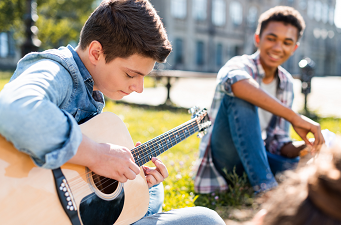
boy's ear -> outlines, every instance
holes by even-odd
[[[97,41],[95,40],[91,42],[88,48],[88,53],[89,61],[94,65],[96,65],[101,57],[104,57],[102,53],[102,45]]]
[[[260,37],[258,34],[255,34],[254,37],[255,46],[258,48],[259,47]]]

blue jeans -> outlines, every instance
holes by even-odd
[[[154,214],[157,213],[162,212],[162,207],[164,200],[164,191],[163,184],[162,182],[156,185],[155,185],[149,189],[149,193],[150,199],[149,203],[148,210],[145,216],[149,216]]]
[[[272,188],[278,185],[270,168],[264,143],[262,139],[257,107],[248,102],[235,97],[225,95],[222,101],[215,120],[211,138],[211,145],[213,161],[218,171],[226,178],[223,171],[224,167],[230,173],[235,166],[238,175],[242,175],[245,170],[247,174],[250,182],[256,193]]]
[[[191,207],[179,209],[172,210],[167,212],[162,212],[162,206],[164,199],[164,193],[163,184],[161,183],[156,185],[149,189],[150,200],[148,210],[146,214],[143,218],[133,224],[136,225],[171,225],[175,224],[180,225],[205,225],[209,224],[216,225],[225,225],[225,223],[219,215],[214,211],[204,207]]]

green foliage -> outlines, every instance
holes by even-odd
[[[39,28],[38,38],[41,42],[40,50],[43,50],[51,48],[57,48],[60,46],[64,46],[71,42],[77,43],[79,38],[79,34],[83,25],[96,6],[97,0],[37,0],[37,11],[38,19],[35,25]],[[22,39],[24,36],[24,18],[26,7],[26,0],[0,0],[0,31],[15,30],[15,39]]]
[[[196,205],[204,206],[213,209],[217,209],[215,208],[223,206],[236,207],[243,207],[252,205],[253,201],[253,190],[248,181],[246,173],[244,173],[241,177],[237,175],[234,168],[233,172],[228,173],[224,171],[229,182],[228,190],[224,192],[217,192],[210,194],[198,194],[197,198],[195,202]]]
[[[73,41],[77,43],[79,38],[79,34],[83,25],[87,19],[90,15],[94,8],[94,4],[95,0],[72,0],[68,1],[64,0],[39,0],[37,9],[39,17],[35,25],[39,28],[38,38],[42,41],[41,49],[57,48],[60,46],[64,46]]]
[[[5,31],[10,30],[13,26],[15,24],[19,24],[22,20],[24,15],[25,9],[25,1],[23,0],[1,0],[0,3],[0,31]]]

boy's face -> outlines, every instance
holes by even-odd
[[[298,46],[297,41],[298,29],[294,26],[290,24],[284,24],[283,22],[271,21],[263,31],[261,35],[262,36],[256,35],[255,36],[256,47],[260,50],[260,60],[262,65],[265,70],[275,70],[279,66],[285,62],[294,52]]]
[[[148,75],[152,70],[156,61],[154,59],[137,54],[132,55],[127,58],[116,58],[108,63],[105,62],[105,58],[103,54],[102,54],[92,73],[92,76],[94,80],[94,90],[99,90],[106,96],[111,99],[115,100],[119,100],[133,92],[143,93],[143,86],[144,76]]]

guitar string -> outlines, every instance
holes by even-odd
[[[153,138],[153,139],[142,144],[138,146],[133,148],[133,149],[130,150],[133,151],[135,150],[135,152],[137,148],[142,148],[141,146],[145,145],[146,144],[156,138]],[[164,136],[169,133],[175,129],[177,128],[175,128],[159,136]],[[81,176],[84,176],[85,174],[85,176],[92,172],[93,171],[88,171],[90,172],[87,172],[83,174],[79,175]],[[79,179],[77,178],[72,178],[68,181],[71,182],[74,180]],[[196,122],[194,121],[193,120],[193,119],[188,122]],[[181,125],[184,125],[182,126],[188,125],[187,123]],[[141,152],[137,152],[135,153],[139,153]],[[192,126],[192,124],[189,125]],[[179,128],[181,126],[180,124]],[[161,139],[162,141],[164,140],[162,139]]]
[[[161,155],[160,150],[161,149],[156,148],[155,150],[155,143],[152,142],[152,140],[156,141],[154,140],[160,139],[157,141],[161,141],[169,138],[170,135],[174,136],[175,135],[186,138],[192,135],[193,134],[191,134],[186,137],[186,134],[183,134],[184,130],[193,129],[194,125],[197,125],[197,120],[194,119],[194,121],[189,121],[188,123],[181,125],[176,128],[175,128],[164,134],[149,141],[149,144],[151,144],[153,149],[149,151],[152,155],[156,153],[157,153],[158,150]],[[108,178],[104,177],[99,181],[94,184],[99,184],[97,183],[102,182],[103,185],[109,181],[115,181],[99,191],[102,191],[107,188],[116,183],[118,181]],[[132,151],[135,150],[134,153],[135,155],[139,154],[142,149],[147,142],[142,145],[140,145],[132,149]],[[141,162],[145,161],[145,163],[150,161],[150,157],[149,159],[148,156],[146,156],[139,159],[140,163]],[[174,141],[170,142],[174,145],[170,147],[170,148],[174,146],[176,144],[180,142]],[[176,134],[173,132],[171,132],[175,130],[177,130],[178,134]],[[76,182],[71,181],[72,185]],[[90,171],[85,174],[87,174],[93,171]],[[192,132],[194,133],[197,131],[195,130]],[[75,178],[69,180],[75,180]],[[88,199],[84,199],[85,202]],[[169,146],[167,145],[166,145],[167,148]],[[160,145],[163,147],[165,147],[164,146]],[[74,188],[71,189],[74,190]],[[145,160],[148,159],[147,161]]]
[[[112,185],[113,185],[119,181],[108,178],[105,178],[108,180],[105,182],[109,181],[113,181],[113,182],[104,188],[99,191],[102,191],[102,193],[104,189],[108,188]],[[80,203],[84,202],[85,201],[86,201],[94,195],[92,194],[94,194],[96,193],[92,193],[91,195],[88,196],[82,200],[81,201]],[[155,149],[153,153],[157,152],[156,151]],[[197,131],[193,132],[194,133]],[[175,144],[177,144],[176,142]],[[186,138],[186,135],[185,136]]]
[[[155,138],[145,143],[133,148],[131,151],[132,151],[133,155],[138,156],[136,155],[140,155],[141,151],[138,150],[140,150],[145,146],[143,145],[150,144],[149,142],[153,141]],[[186,129],[191,129],[193,126],[193,124],[188,124],[190,125],[189,128],[187,123],[187,127],[184,126],[180,128],[182,129],[182,130],[178,130],[178,132],[183,132],[184,127]],[[171,130],[166,133],[159,136],[162,137],[159,141],[164,141],[166,135],[167,133],[169,137],[169,132],[170,134],[172,130]],[[92,172],[93,171],[89,171],[79,176],[85,175],[85,176]],[[72,182],[76,179],[79,179],[77,178],[72,178],[68,181],[71,182]],[[134,157],[137,159],[141,161],[144,159],[145,159],[145,157],[141,159],[141,158]]]
[[[107,188],[116,183],[118,181],[109,178],[103,177],[103,179],[95,183],[102,182],[103,184],[105,183],[109,181],[114,181],[103,189],[99,190],[102,191]],[[185,129],[193,129],[193,124],[189,124],[191,125],[186,127],[181,127],[182,130],[177,130],[180,132],[184,132],[182,131]],[[150,152],[153,154],[157,152],[156,151],[159,149],[154,149]],[[182,133],[181,133],[180,136],[183,135],[186,139],[187,137]],[[146,157],[143,157],[141,161],[146,159]],[[85,198],[87,199],[82,200],[82,202],[87,200],[89,198]],[[170,138],[168,137],[164,137],[160,140],[167,138]],[[77,193],[79,193],[79,191],[75,191],[75,195]],[[175,144],[177,144],[177,142],[175,141],[172,142]],[[194,133],[198,130],[194,130],[193,133]],[[104,183],[103,182],[103,180],[107,180]],[[72,188],[73,191],[76,188]],[[175,135],[173,134],[172,134],[173,136]],[[153,148],[155,147],[153,146],[152,146]],[[169,137],[169,132],[168,135]],[[189,137],[190,135],[187,136]],[[149,160],[148,158],[148,160],[147,163]],[[89,196],[90,197],[93,195]],[[196,125],[195,123],[194,125]],[[172,145],[171,147],[173,147]]]
[[[183,133],[185,128],[186,130],[191,129],[193,130],[193,124],[190,124],[190,126],[184,127],[183,126],[181,130],[179,130],[179,134],[181,132],[183,132],[179,135],[186,138],[189,137],[190,135],[187,136]],[[103,177],[102,179],[95,183],[96,186],[100,181],[103,185],[109,181],[113,181],[114,180],[109,178]],[[83,184],[81,184],[81,186],[77,188],[78,187],[74,187],[74,183],[76,182],[70,182],[73,183],[69,185],[73,185],[73,188],[71,189],[75,190],[76,193],[77,189],[82,188]],[[156,153],[158,149],[152,149],[151,154],[155,154]],[[117,182],[116,180],[115,182],[114,182],[103,189],[101,189],[102,192],[104,189],[109,187]],[[148,163],[149,159],[150,158],[144,157],[139,161],[146,161],[145,159],[148,159],[148,162],[147,160]],[[163,140],[165,138],[170,138],[168,137],[163,137],[163,138],[159,140]],[[195,133],[197,131],[194,129],[193,133]],[[177,144],[175,140],[175,143],[173,140],[173,144]],[[138,147],[141,146],[140,144]],[[175,135],[173,134],[172,134],[173,136]],[[152,146],[153,148],[155,147],[153,146]],[[159,151],[160,153],[160,150]]]
[[[177,129],[179,135],[180,132],[180,137],[183,136],[186,138],[187,138],[184,132],[185,128],[187,130],[192,129],[192,131],[195,124],[196,126],[197,121],[194,121],[194,125],[193,123],[188,123],[186,124],[187,126],[184,125],[179,127],[181,127],[181,129]],[[98,182],[101,182],[102,184],[103,185],[109,181],[113,181],[113,179],[102,177],[104,178],[94,184],[98,184]],[[166,138],[170,138],[169,137],[171,135],[175,136],[174,132],[168,132],[168,137],[166,137],[166,135],[164,135],[161,139],[161,135],[159,138],[160,140],[164,140]],[[109,187],[117,182],[115,179],[114,182],[113,182],[104,188],[99,191],[102,191],[107,188],[109,188]],[[156,149],[155,151],[154,145],[152,145],[153,149],[152,148],[151,154],[155,154],[157,150],[161,151],[158,149]],[[77,189],[76,187],[72,188],[73,189],[75,193],[75,194],[80,192],[74,189]],[[141,161],[145,161],[146,157],[145,157],[141,159],[139,160]],[[81,188],[83,188],[84,185],[82,183],[81,185],[78,189]],[[176,138],[175,141],[171,142],[174,144],[177,144]],[[195,133],[197,131],[194,129],[193,133]],[[149,157],[147,162],[150,160]],[[190,137],[188,136],[193,135],[191,134],[187,136]],[[173,147],[172,145],[171,147]],[[139,150],[138,148],[137,150]],[[72,185],[71,183],[70,185]],[[85,200],[87,200],[86,198]]]
[[[147,144],[147,142],[143,144],[136,147],[131,150],[135,158],[136,159],[137,159],[137,155],[140,155],[141,151],[145,144]],[[177,129],[177,132],[183,132],[184,129],[189,130],[187,129],[192,129],[195,124],[194,125],[193,122],[190,124],[188,123],[183,125],[181,128],[182,129]],[[169,136],[172,130],[170,130],[170,131],[162,135],[160,135],[159,140],[159,141],[163,141],[166,139],[164,138],[169,138]],[[148,161],[146,161],[147,156],[141,158],[139,157],[137,161],[139,160],[139,164],[140,163],[144,161],[147,162],[151,159],[148,158]],[[77,178],[73,178],[68,181],[70,183],[74,182],[77,179],[79,179],[79,177],[75,177]],[[93,171],[89,171],[89,172],[82,174],[86,176],[89,174]],[[168,134],[168,137],[166,137],[166,134]],[[151,153],[155,153],[157,151],[155,151]],[[196,131],[192,132],[195,133]],[[173,136],[175,135],[173,134],[172,134]],[[151,142],[153,140],[152,138]],[[153,146],[152,146],[153,148],[155,147]],[[102,180],[98,181],[101,182],[101,181]],[[185,137],[186,139],[186,134]]]
[[[108,178],[103,177],[105,178],[101,180],[107,179],[106,180],[105,183],[109,181],[114,181],[103,189],[99,190],[103,192],[104,189],[108,188],[112,185],[118,182],[118,181]],[[86,201],[94,195],[92,194],[96,194],[94,193],[93,193],[81,201],[81,203],[85,201]],[[186,129],[191,129],[192,127],[192,130],[194,126],[192,124],[191,127],[190,127]],[[80,193],[78,192],[76,193],[74,194],[77,195]],[[152,152],[154,153],[157,151],[155,150]],[[196,132],[194,128],[194,132],[192,133],[195,133]],[[187,136],[185,135],[184,135],[185,137]],[[76,195],[75,198],[77,198]],[[176,142],[175,143],[176,145]]]

